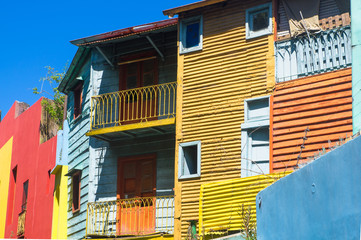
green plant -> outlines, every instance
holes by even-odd
[[[60,129],[62,128],[64,107],[65,95],[61,93],[58,89],[60,83],[65,75],[67,67],[67,63],[62,72],[58,72],[53,68],[49,66],[46,66],[47,72],[46,76],[40,79],[41,84],[41,88],[39,91],[37,87],[32,88],[34,94],[42,95],[46,94],[51,97],[52,101],[42,100],[42,104],[46,112],[49,113],[51,119],[58,125]],[[44,90],[44,84],[45,82],[49,84],[52,92]]]
[[[248,208],[245,208],[244,205],[243,203],[241,207],[240,205],[240,211],[236,213],[241,217],[241,232],[243,232],[246,240],[257,240],[257,236],[256,223],[255,219],[253,219],[252,211],[251,206],[248,206]]]

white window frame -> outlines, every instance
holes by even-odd
[[[196,178],[201,176],[201,141],[191,141],[193,142],[180,143],[179,146],[178,166],[178,179],[183,179]],[[182,175],[183,169],[183,164],[182,164],[185,159],[184,158],[184,153],[183,149],[184,147],[188,147],[190,146],[197,146],[197,172],[196,174]]]
[[[246,10],[246,39],[250,39],[255,38],[266,35],[272,34],[272,3],[267,3],[254,7],[250,8]],[[250,27],[254,24],[251,22],[252,16],[253,14],[259,12],[263,10],[267,10],[268,12],[269,20],[269,24],[267,28],[262,30],[254,31],[250,30],[253,29]]]
[[[196,51],[202,50],[203,44],[203,18],[201,15],[199,16],[183,19],[180,22],[180,54],[183,54]],[[193,47],[187,48],[182,44],[186,42],[186,26],[189,24],[196,23],[194,22],[199,22],[199,27],[200,41],[198,45]]]
[[[250,161],[248,160],[250,155],[251,150],[251,138],[249,135],[250,132],[254,131],[254,129],[259,128],[269,128],[270,123],[269,119],[270,113],[270,108],[268,107],[268,114],[265,115],[265,117],[256,119],[254,121],[253,119],[249,120],[248,111],[249,111],[248,107],[250,102],[268,98],[268,106],[271,106],[270,105],[270,96],[268,95],[266,96],[258,97],[244,100],[244,116],[245,122],[241,124],[241,134],[242,132],[241,139],[241,178],[251,176],[249,171]]]

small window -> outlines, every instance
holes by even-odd
[[[272,3],[269,3],[254,7],[246,10],[246,39],[256,38],[257,37],[265,35],[272,34]]]
[[[82,109],[81,107],[82,103],[82,91],[83,83],[81,80],[76,87],[75,87],[73,91],[74,99],[74,118],[78,118],[76,117],[80,116]]]
[[[182,143],[179,145],[179,149],[178,178],[181,179],[200,177],[201,171],[200,173],[201,163],[201,142],[199,141],[193,141],[195,142]]]
[[[26,210],[27,208],[28,192],[28,185],[29,181],[28,179],[25,183],[24,181],[23,188],[22,204],[21,206],[22,210],[22,212]]]
[[[200,16],[182,20],[180,24],[180,53],[186,53],[194,51],[201,50],[202,48],[203,30],[202,17]]]
[[[72,211],[75,212],[79,211],[80,209],[80,191],[81,175],[81,171],[77,171],[72,177],[72,182],[73,186],[72,193]]]

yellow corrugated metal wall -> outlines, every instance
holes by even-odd
[[[255,176],[211,183],[201,185],[201,190],[199,204],[199,236],[204,237],[208,235],[220,235],[225,233],[228,231],[238,231],[242,228],[244,219],[241,218],[242,214],[242,205],[245,211],[250,207],[252,212],[251,217],[251,222],[256,223],[256,196],[260,191],[291,172],[283,172],[281,173]]]
[[[249,40],[245,40],[245,9],[271,1],[262,1],[248,0],[244,1],[230,0],[225,3],[217,4],[180,15],[180,18],[202,14],[203,18],[203,50],[178,56],[178,87],[176,164],[178,160],[178,143],[200,140],[202,144],[201,163],[201,177],[197,179],[177,180],[177,168],[175,175],[176,210],[175,215],[175,239],[185,238],[189,224],[189,220],[198,219],[199,196],[201,183],[238,178],[240,177],[241,167],[241,131],[240,126],[244,118],[244,99],[270,94],[274,83],[274,61],[273,34]]]

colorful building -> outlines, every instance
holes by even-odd
[[[42,105],[42,101],[48,101],[42,97],[34,105],[30,106],[25,103],[15,102],[0,124],[0,160],[1,164],[0,187],[0,193],[1,197],[0,202],[1,211],[0,216],[0,238],[51,238],[53,203],[53,197],[54,179],[50,173],[55,161],[57,137],[56,136],[57,127],[49,117]]]
[[[271,1],[253,1],[219,0],[217,1],[203,1],[163,11],[165,15],[172,16],[177,14],[179,19],[178,68],[178,98],[176,122],[175,195],[175,239],[183,239],[187,237],[190,226],[199,224],[199,211],[201,186],[208,183],[225,180],[229,180],[269,173],[269,98],[272,93],[275,75],[274,40],[273,34],[274,28],[273,8]],[[262,13],[263,18],[257,27],[252,21],[258,12]],[[202,233],[202,229],[196,231]]]
[[[69,201],[67,231],[68,238],[130,237],[161,238],[172,238],[174,230],[174,157],[175,135],[177,56],[177,19],[171,19],[123,29],[72,41],[79,48],[59,89],[68,95],[67,118],[69,125],[69,143],[68,162],[69,174],[68,197]]]
[[[272,129],[270,136],[270,172],[292,170],[313,159],[317,152],[328,150],[335,145],[340,139],[352,135],[352,126],[353,122],[352,103],[352,92],[357,92],[352,89],[351,59],[351,43],[350,8],[349,1],[327,0],[313,1],[295,1],[291,4],[281,1],[276,1],[277,11],[276,19],[277,29],[275,36],[276,83],[271,102],[271,112],[270,125]],[[301,27],[295,34],[294,26],[288,16],[290,11],[296,13],[303,12],[303,19],[298,15],[298,24],[306,24],[306,28]]]

